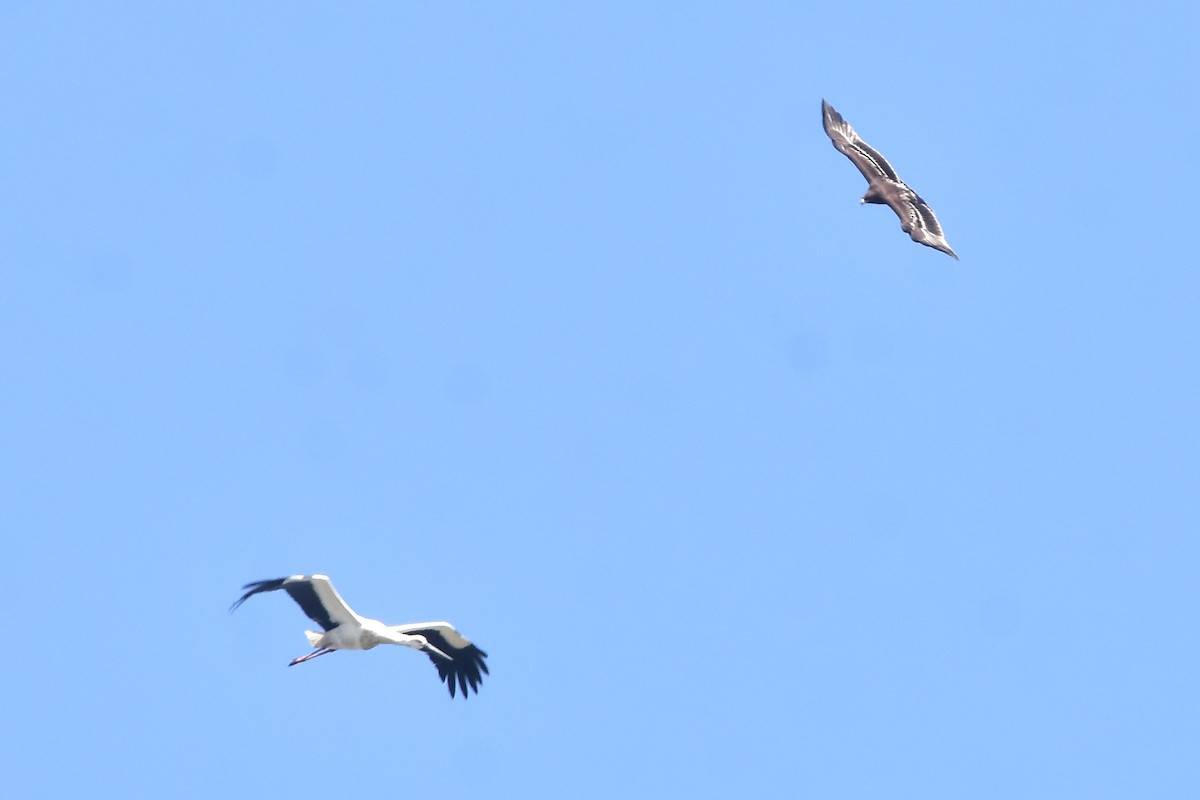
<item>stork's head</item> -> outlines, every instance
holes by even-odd
[[[447,654],[432,644],[423,635],[414,635],[413,638],[420,642],[419,649],[428,654],[433,654],[447,661],[453,661],[453,659]]]

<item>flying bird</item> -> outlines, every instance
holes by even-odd
[[[822,99],[823,125],[835,148],[848,157],[868,181],[868,189],[861,199],[862,203],[886,204],[898,215],[902,228],[914,241],[941,251],[959,260],[943,235],[943,230],[933,211],[923,199],[900,179],[891,165],[879,152],[866,143],[834,108]]]
[[[381,644],[403,645],[425,652],[437,668],[441,680],[447,684],[451,698],[460,688],[465,699],[471,690],[478,692],[478,687],[488,670],[485,660],[487,653],[475,646],[447,622],[428,622],[389,626],[377,620],[363,617],[354,612],[341,598],[326,575],[295,575],[285,578],[253,582],[241,587],[247,590],[230,608],[231,613],[253,595],[284,589],[306,614],[323,629],[323,633],[304,631],[314,651],[291,660],[289,667],[338,650],[369,650]]]

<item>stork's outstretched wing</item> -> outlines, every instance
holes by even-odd
[[[290,577],[247,583],[243,588],[248,590],[230,607],[232,612],[250,597],[256,594],[284,589],[301,608],[307,616],[327,631],[347,622],[356,622],[361,619],[342,599],[327,577],[323,575],[295,575]]]
[[[425,651],[437,669],[441,680],[446,683],[452,697],[456,696],[456,689],[461,689],[465,700],[470,690],[478,691],[478,687],[488,670],[485,660],[487,653],[473,644],[447,622],[426,622],[392,626],[392,630],[402,634],[423,636],[433,648],[449,656],[449,660],[431,651]]]

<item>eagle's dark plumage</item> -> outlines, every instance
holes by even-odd
[[[886,204],[899,216],[902,228],[915,241],[958,258],[944,237],[942,228],[929,205],[900,179],[893,168],[879,152],[867,144],[832,106],[822,99],[823,125],[835,148],[848,157],[868,181],[868,189],[861,199],[863,203]]]

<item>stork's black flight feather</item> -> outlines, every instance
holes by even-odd
[[[427,655],[437,668],[441,680],[447,684],[451,697],[456,695],[456,681],[465,698],[469,694],[468,687],[477,692],[483,674],[489,674],[485,660],[487,653],[473,644],[468,644],[464,647],[452,644],[439,628],[416,628],[406,627],[405,632],[411,635],[423,635],[431,645],[443,652],[455,654],[450,662],[430,651]]]

